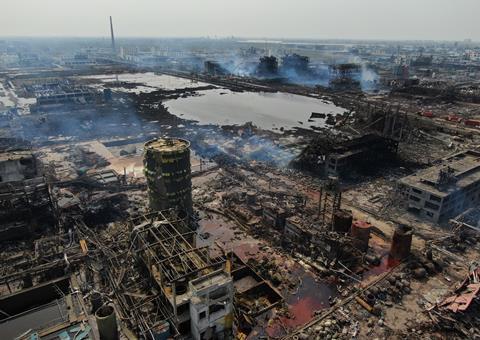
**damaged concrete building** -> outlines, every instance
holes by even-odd
[[[398,148],[398,141],[392,138],[386,137],[374,133],[370,133],[348,140],[342,141],[337,143],[321,138],[312,142],[293,162],[294,166],[311,171],[317,174],[325,176],[337,176],[341,177],[351,175],[353,170],[360,172],[374,172],[377,168],[391,160],[395,159]]]
[[[37,166],[35,158],[31,151],[27,150],[20,150],[16,151],[11,151],[0,153],[0,183],[3,183],[17,181],[21,181],[27,179],[31,179],[37,176]]]
[[[141,259],[172,309],[176,326],[182,334],[191,334],[194,339],[210,338],[214,335],[220,338],[226,338],[231,331],[233,319],[233,282],[229,273],[230,269],[225,257],[211,258],[208,252],[208,247],[195,247],[195,231],[183,220],[176,218],[173,212],[165,211],[152,214],[132,221],[132,235],[134,244]]]
[[[469,150],[468,151],[460,152],[444,159],[439,165],[436,165],[399,180],[398,185],[398,190],[406,201],[407,208],[415,211],[422,216],[433,221],[439,221],[454,217],[471,207],[477,206],[480,202],[480,155],[479,151]]]
[[[325,166],[327,174],[337,176],[345,175],[353,168],[361,169],[369,168],[373,164],[386,161],[393,158],[397,151],[398,147],[398,141],[373,134],[368,134],[361,137],[343,143],[334,147],[326,157]]]
[[[0,218],[2,222],[0,226],[0,241],[12,240],[28,236],[47,226],[53,222],[53,210],[49,188],[40,171],[38,161],[30,149],[11,150],[12,144],[18,142],[14,140],[4,141],[3,151],[0,155]]]

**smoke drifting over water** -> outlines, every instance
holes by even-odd
[[[121,109],[117,110],[97,108],[93,107],[88,109],[68,108],[68,106],[57,112],[49,112],[46,114],[38,114],[27,116],[20,116],[15,118],[17,126],[21,127],[16,129],[11,129],[11,133],[18,137],[40,143],[58,142],[63,140],[67,141],[79,141],[98,138],[106,139],[119,137],[126,138],[135,137],[144,132],[143,131],[142,123],[134,108],[127,106]]]
[[[251,132],[251,125],[246,124],[244,128],[238,128],[236,133],[228,131],[205,127],[198,127],[192,141],[196,150],[201,156],[218,161],[220,163],[226,163],[231,162],[238,163],[254,161],[263,162],[281,168],[287,167],[290,163],[298,154],[294,150],[282,146],[265,137],[261,137],[256,135]]]
[[[192,140],[192,147],[203,157],[221,162],[231,162],[240,163],[253,161],[264,162],[280,168],[286,167],[298,155],[292,150],[284,147],[268,138],[255,135],[252,131],[253,126],[249,123],[241,127],[237,126],[228,127],[191,125],[187,123],[185,126],[181,124],[174,128],[167,129],[160,125],[151,123],[147,120],[141,119],[136,111],[127,107],[122,110],[106,112],[94,109],[70,111],[66,113],[51,113],[47,115],[36,115],[28,117],[19,117],[21,128],[12,132],[17,137],[23,138],[40,145],[97,139],[102,140],[115,139],[130,140],[134,143],[158,136],[169,135],[186,138]]]

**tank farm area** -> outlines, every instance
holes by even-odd
[[[0,73],[3,94],[16,105],[0,113],[0,339],[462,339],[480,339],[480,264],[479,260],[480,220],[480,155],[478,127],[443,117],[453,110],[465,112],[473,120],[480,101],[456,95],[454,105],[414,86],[374,93],[359,90],[351,76],[358,66],[347,64],[333,68],[337,77],[332,87],[313,87],[257,77],[225,75],[219,65],[209,61],[202,72],[142,66],[112,60],[86,68],[32,68]],[[275,60],[265,57],[260,60],[259,72],[276,71]]]

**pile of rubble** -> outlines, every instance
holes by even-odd
[[[461,334],[467,338],[478,338],[480,333],[480,319],[478,315],[478,311],[480,307],[480,265],[473,263],[469,269],[469,273],[465,279],[456,285],[452,291],[450,291],[444,299],[426,311],[431,319],[432,323],[428,326],[435,330],[439,330],[451,336],[455,337]]]

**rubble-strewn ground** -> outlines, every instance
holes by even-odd
[[[351,339],[356,337],[377,339],[473,338],[478,337],[478,317],[474,313],[464,324],[454,320],[457,327],[442,328],[442,322],[459,318],[436,306],[471,272],[470,262],[478,259],[478,236],[468,235],[467,249],[457,248],[466,238],[458,239],[447,222],[440,226],[425,221],[406,211],[396,192],[396,180],[432,164],[438,159],[459,150],[479,147],[478,131],[455,127],[463,132],[441,131],[424,118],[419,118],[412,107],[395,164],[374,164],[381,168],[372,175],[352,173],[351,177],[342,183],[342,209],[352,210],[354,220],[370,222],[374,228],[366,254],[348,248],[352,240],[346,235],[332,235],[329,225],[321,225],[319,196],[325,185],[319,174],[286,167],[285,160],[292,160],[311,139],[332,137],[332,132],[292,130],[279,135],[248,124],[241,126],[201,126],[172,115],[163,106],[162,101],[180,96],[196,95],[194,85],[186,88],[139,93],[115,93],[114,103],[95,106],[94,114],[88,110],[67,110],[30,116],[15,116],[7,130],[16,125],[16,135],[34,141],[36,157],[43,165],[45,174],[62,216],[82,215],[87,225],[108,235],[110,229],[120,228],[129,219],[147,212],[146,182],[143,175],[142,148],[144,141],[156,135],[181,136],[192,141],[193,196],[199,224],[197,245],[210,245],[212,253],[234,252],[274,286],[284,296],[281,304],[251,320],[249,338]],[[347,256],[333,259],[326,256],[335,250],[302,237],[291,239],[278,227],[255,213],[254,206],[281,208],[297,219],[305,229],[319,231],[316,237],[339,243]],[[403,262],[390,259],[388,254],[393,232],[400,223],[413,226],[412,255]],[[3,263],[12,263],[11,269],[23,268],[22,257],[40,258],[31,242],[25,241],[2,247],[0,257]],[[443,104],[422,106],[443,114],[462,110],[470,116],[478,115],[477,105],[458,102],[454,105]],[[354,116],[334,133],[346,139],[356,135],[346,131],[357,128],[358,119]],[[103,183],[96,175],[113,169],[118,175],[112,183]],[[58,226],[67,240],[71,221],[65,218]],[[449,238],[439,249],[430,247],[443,237]],[[45,235],[56,235],[53,226],[44,229]],[[65,119],[74,125],[70,130],[61,124]],[[301,93],[303,88],[281,88]],[[394,102],[398,99],[385,96],[382,100]],[[65,249],[58,249],[55,256],[61,257]],[[408,107],[407,99],[402,98],[399,103]],[[443,124],[444,120],[434,119],[435,124]],[[344,101],[357,101],[345,95]],[[13,273],[4,268],[4,276]],[[21,282],[13,290],[23,287]],[[84,125],[76,125],[80,119]]]

